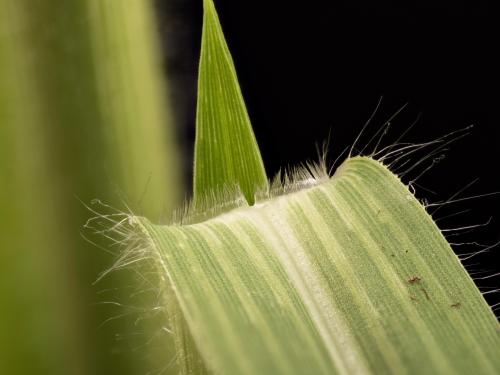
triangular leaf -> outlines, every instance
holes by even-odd
[[[268,182],[260,153],[251,125],[239,85],[233,61],[227,46],[212,0],[205,0],[201,56],[199,71],[198,96],[196,127],[194,190],[195,200],[200,199],[207,195],[224,187],[233,186],[239,187],[249,203],[253,205],[255,193],[267,187]]]

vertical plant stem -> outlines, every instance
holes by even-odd
[[[144,362],[126,346],[116,341],[113,334],[124,334],[132,328],[131,321],[116,320],[115,325],[102,323],[124,312],[105,305],[94,305],[101,300],[111,300],[117,295],[100,297],[95,293],[112,287],[120,289],[133,283],[130,276],[118,275],[112,283],[105,280],[94,288],[91,284],[100,272],[110,265],[114,257],[98,250],[78,234],[89,213],[79,201],[87,202],[97,197],[116,207],[124,208],[124,204],[156,221],[178,202],[181,188],[170,113],[161,70],[150,2],[139,0],[17,0],[0,0],[0,133],[1,213],[0,294],[2,309],[0,313],[0,350],[2,354],[0,374],[135,374],[144,370]]]

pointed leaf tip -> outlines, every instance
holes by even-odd
[[[201,56],[199,70],[194,176],[194,196],[196,201],[209,193],[219,191],[222,187],[238,185],[249,204],[253,204],[255,193],[262,189],[267,189],[268,183],[264,166],[243,98],[232,58],[225,40],[219,20],[212,0],[204,0],[204,16],[202,38]]]

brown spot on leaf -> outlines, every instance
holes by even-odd
[[[422,280],[421,278],[417,276],[414,276],[407,280],[411,284],[415,284],[420,283],[421,279]]]

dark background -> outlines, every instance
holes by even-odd
[[[406,109],[393,122],[381,145],[388,145],[399,137],[420,114],[419,121],[404,139],[409,142],[429,141],[456,130],[475,125],[470,135],[452,144],[445,159],[420,178],[417,196],[430,202],[444,201],[475,179],[480,179],[459,197],[464,197],[500,191],[498,172],[500,137],[498,126],[497,70],[500,65],[496,52],[498,41],[494,36],[495,21],[487,1],[476,1],[470,4],[463,1],[421,1],[404,4],[394,1],[319,1],[297,2],[235,0],[217,0],[216,4],[229,46],[233,55],[244,95],[269,176],[275,175],[279,168],[309,160],[317,160],[316,148],[329,138],[331,159],[335,159],[345,147],[351,145],[382,96],[383,100],[369,128],[359,144],[362,148],[391,115],[408,102]],[[176,108],[186,160],[192,161],[196,96],[196,79],[202,23],[202,0],[171,0],[157,2],[166,67],[171,82],[171,95]],[[450,238],[451,242],[477,242],[488,245],[500,241],[500,195],[447,205],[436,213],[441,228],[445,229],[485,223],[493,216],[489,225]],[[466,263],[475,278],[487,276],[500,271],[497,247],[487,254],[472,258]],[[486,292],[499,286],[500,276],[476,281]],[[456,253],[467,253],[482,249],[471,245],[455,246]],[[405,177],[406,182],[419,175],[433,160]],[[491,304],[500,302],[496,292],[485,295]],[[468,209],[472,210],[449,218],[445,217]],[[191,169],[188,163],[186,179],[190,179]],[[422,152],[414,161],[426,155]]]

